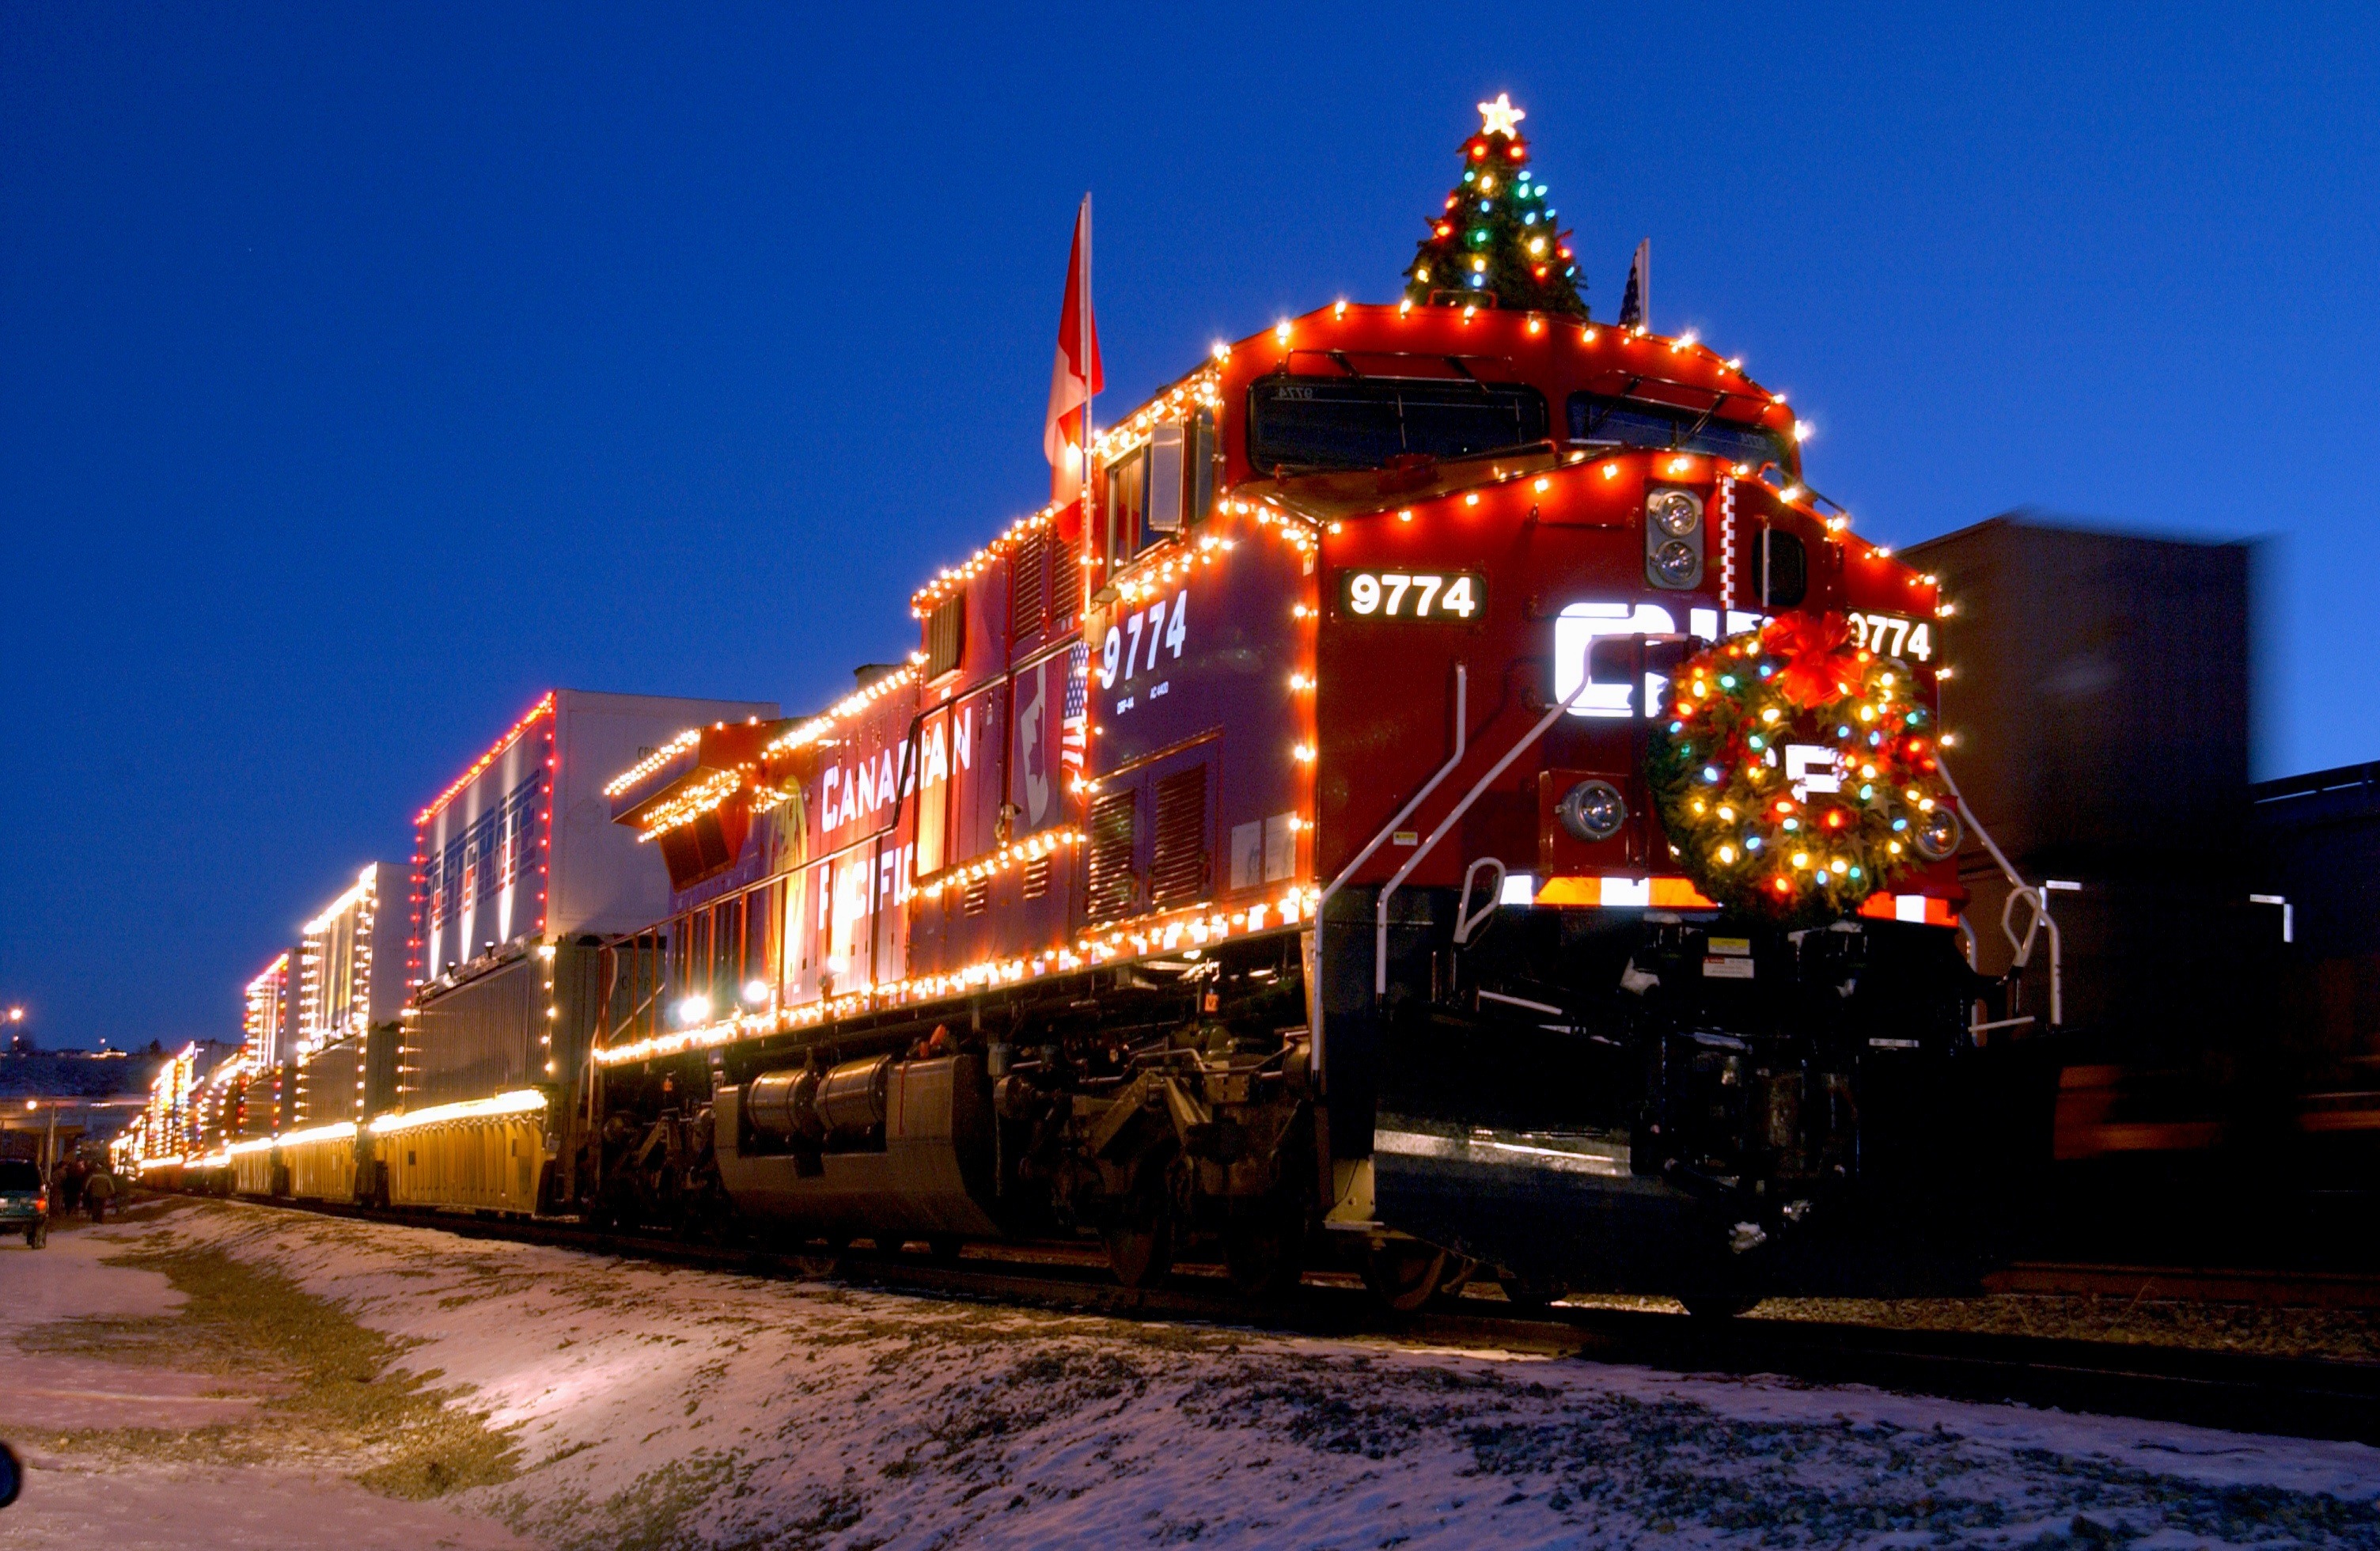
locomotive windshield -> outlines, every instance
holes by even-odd
[[[1382,467],[1402,454],[1446,459],[1467,457],[1546,440],[1549,415],[1543,396],[1528,385],[1470,381],[1351,380],[1269,377],[1250,387],[1249,457],[1261,470],[1347,470]]]
[[[1793,468],[1781,437],[1762,428],[1723,421],[1690,411],[1636,400],[1581,393],[1571,395],[1568,405],[1571,441],[1652,448],[1670,448],[1712,455],[1756,468],[1772,461],[1781,468]]]

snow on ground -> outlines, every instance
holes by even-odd
[[[286,1391],[287,1384],[269,1374],[228,1375],[196,1363],[187,1368],[18,1347],[17,1338],[62,1321],[134,1322],[176,1316],[188,1301],[160,1271],[105,1265],[103,1260],[154,1235],[143,1225],[89,1230],[70,1221],[55,1224],[48,1248],[35,1253],[13,1239],[0,1243],[0,1435],[16,1448],[28,1468],[22,1496],[0,1516],[0,1551],[42,1547],[106,1547],[110,1551],[153,1551],[197,1546],[234,1546],[275,1551],[327,1546],[416,1551],[435,1547],[506,1551],[531,1544],[487,1520],[436,1504],[394,1501],[367,1490],[333,1463],[294,1457],[216,1461],[209,1446],[231,1424],[257,1420],[259,1408]]]
[[[1892,1395],[1868,1389],[1674,1374],[1591,1363],[1132,1322],[722,1275],[209,1203],[109,1233],[120,1251],[174,1243],[272,1266],[373,1329],[411,1341],[399,1361],[452,1387],[516,1443],[516,1474],[443,1497],[460,1535],[500,1521],[534,1543],[560,1546],[1216,1545],[1257,1546],[2058,1544],[2380,1545],[2380,1450]],[[0,1546],[48,1543],[11,1539],[18,1509],[0,1517]],[[106,1544],[192,1544],[128,1535],[110,1529]],[[398,1544],[325,1532],[320,1544]],[[209,1533],[208,1545],[282,1545]]]

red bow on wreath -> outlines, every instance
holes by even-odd
[[[1761,646],[1780,663],[1771,681],[1778,693],[1802,709],[1813,709],[1848,697],[1860,680],[1857,653],[1843,614],[1794,612],[1778,615],[1762,632]]]

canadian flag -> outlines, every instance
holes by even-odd
[[[1069,261],[1045,431],[1045,454],[1052,465],[1052,501],[1065,502],[1079,494],[1082,480],[1082,438],[1085,405],[1104,387],[1090,289],[1091,199],[1087,193],[1079,210]]]

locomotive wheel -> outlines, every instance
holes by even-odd
[[[1678,1295],[1688,1315],[1700,1324],[1719,1324],[1743,1314],[1760,1301],[1757,1297],[1745,1293],[1730,1291],[1704,1291]]]
[[[1171,1268],[1173,1250],[1172,1226],[1161,1194],[1142,1192],[1127,1204],[1124,1218],[1106,1230],[1104,1237],[1111,1269],[1122,1286],[1138,1289],[1160,1281]]]
[[[1272,1299],[1289,1296],[1299,1285],[1303,1266],[1304,1235],[1299,1218],[1284,1213],[1268,1211],[1233,1219],[1224,1230],[1224,1251],[1227,1274],[1233,1288],[1245,1296]]]
[[[1507,1302],[1519,1311],[1534,1314],[1547,1309],[1562,1296],[1565,1290],[1560,1284],[1534,1278],[1508,1275],[1499,1278]]]
[[[1439,1288],[1450,1259],[1445,1251],[1412,1241],[1391,1240],[1373,1247],[1366,1254],[1362,1276],[1366,1285],[1388,1307],[1401,1313],[1415,1312],[1425,1306]]]
[[[689,1240],[733,1245],[741,1235],[744,1224],[714,1170],[706,1170],[687,1181],[678,1199],[680,1236]]]
[[[941,1264],[955,1263],[961,1256],[965,1240],[957,1235],[931,1235],[926,1241],[929,1256],[935,1262]]]

